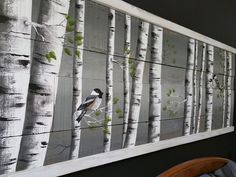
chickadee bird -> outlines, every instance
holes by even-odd
[[[76,112],[78,116],[79,117],[75,120],[79,123],[83,117],[86,113],[86,112],[90,110],[90,111],[94,111],[98,109],[102,101],[102,97],[103,93],[100,89],[96,88],[91,92],[91,93],[85,100],[78,108]]]

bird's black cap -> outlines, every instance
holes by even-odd
[[[99,88],[95,88],[94,91],[98,93],[101,98],[103,94],[103,93]]]

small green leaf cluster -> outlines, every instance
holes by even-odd
[[[101,111],[96,111],[95,114],[96,116],[100,116],[101,115]]]
[[[50,62],[54,59],[55,61],[57,59],[55,51],[48,51],[50,52],[46,54],[45,57],[47,58],[48,62]]]
[[[67,21],[66,32],[71,32],[75,29],[74,28],[76,21],[74,18],[68,15],[65,15],[65,17]]]
[[[110,116],[106,116],[104,120],[103,126],[103,130],[104,134],[110,134],[110,131],[108,127],[108,123],[111,122],[111,117]]]
[[[177,112],[178,111],[173,111],[171,108],[171,101],[168,99],[166,103],[162,109],[163,111],[167,112],[170,117],[176,116]],[[171,88],[171,90],[170,88],[166,94],[168,97],[169,97],[176,92],[174,88]]]
[[[113,99],[113,103],[114,105],[118,103],[119,102],[119,98],[115,97]]]
[[[169,98],[172,94],[174,94],[175,93],[175,89],[173,87],[171,90],[170,88],[166,94]]]
[[[116,111],[116,113],[119,119],[122,119],[123,117],[123,112],[121,108],[117,108]]]
[[[130,58],[132,57],[130,55],[129,62],[129,71],[131,78],[134,78],[136,74],[136,64],[134,60]]]
[[[69,36],[68,38],[67,36],[67,40],[70,44],[74,44],[78,47],[77,48],[82,45],[84,41],[84,37],[82,36],[82,32],[76,32],[74,39],[73,38]],[[76,20],[72,17],[68,15],[65,15],[65,17],[67,20],[66,32],[73,32],[75,29]],[[73,53],[71,49],[69,48],[65,48],[64,51],[68,56],[72,56]],[[81,55],[81,53],[79,49],[76,49],[75,54],[76,58],[79,59],[80,59]]]
[[[90,123],[89,125],[89,129],[93,130],[97,127],[96,123]]]

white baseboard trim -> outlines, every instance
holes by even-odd
[[[157,151],[173,147],[190,143],[198,141],[229,133],[234,131],[234,127],[229,127],[207,132],[204,132],[196,134],[185,136],[175,138],[161,141],[156,143],[152,143],[136,146],[132,148],[121,149],[105,153],[102,153],[81,158],[74,160],[70,160],[41,167],[29,170],[20,171],[13,173],[2,175],[0,177],[50,177],[59,176],[63,175],[98,166],[111,163],[138,156]]]

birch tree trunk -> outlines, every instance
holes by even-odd
[[[207,62],[206,79],[206,113],[206,131],[211,131],[212,129],[212,124],[213,106],[213,72],[214,52],[214,47],[210,45],[208,45],[207,48]]]
[[[226,127],[225,126],[226,119],[227,115],[227,93],[228,95],[227,85],[228,69],[228,60],[227,51],[224,51],[224,71],[223,84],[224,86],[223,87],[224,91],[223,96],[223,117],[222,128]]]
[[[151,36],[152,41],[151,46],[151,59],[149,75],[150,91],[150,96],[149,119],[148,138],[148,142],[156,142],[160,140],[160,129],[161,109],[161,83],[162,53],[163,33],[163,29],[154,25],[153,26]]]
[[[38,29],[39,33],[45,37],[46,42],[40,42],[41,38],[37,37],[34,45],[32,62],[30,80],[27,102],[27,106],[26,119],[24,125],[24,135],[22,139],[18,164],[17,169],[27,169],[42,166],[46,155],[53,118],[53,110],[55,90],[55,82],[56,84],[62,55],[63,45],[63,38],[61,38],[65,33],[65,24],[66,26],[65,14],[68,14],[69,5],[69,1],[61,0],[41,0],[39,17],[38,19],[38,23],[46,27]],[[53,54],[55,60],[50,61],[48,57],[46,57],[49,53]]]
[[[125,50],[124,55],[125,53],[123,74],[124,88],[124,103],[123,108],[124,112],[123,119],[123,126],[122,143],[122,147],[124,147],[124,143],[127,131],[128,123],[129,112],[130,104],[130,92],[129,67],[129,61],[131,49],[130,43],[131,39],[131,18],[129,15],[125,15],[125,43],[124,48]]]
[[[21,138],[25,116],[26,102],[29,80],[30,64],[31,38],[31,27],[25,24],[25,21],[31,21],[31,16],[32,4],[31,0],[2,0],[0,4],[0,75],[0,149],[0,174],[12,172],[16,171],[16,166],[20,145]]]
[[[81,132],[80,125],[81,124],[76,121],[76,117],[73,116],[75,112],[80,105],[82,100],[82,84],[83,64],[83,50],[84,44],[83,39],[82,42],[80,46],[79,44],[75,42],[74,54],[73,63],[73,92],[72,113],[72,137],[70,155],[70,159],[75,159],[79,157],[80,140],[80,136]],[[84,34],[84,29],[85,9],[85,1],[83,0],[76,0],[75,3],[75,17],[76,21],[75,30],[75,36],[78,35],[82,37],[83,38]],[[79,55],[75,55],[78,54],[79,52]]]
[[[112,121],[113,101],[113,62],[114,58],[115,38],[115,10],[111,9],[110,8],[108,20],[109,21],[109,25],[108,44],[108,52],[106,66],[106,91],[105,104],[106,108],[105,111],[104,130],[104,146],[103,148],[104,152],[106,152],[110,151],[111,141],[111,129],[112,129],[111,125]]]
[[[204,81],[204,73],[205,69],[206,55],[206,45],[207,44],[203,43],[202,50],[202,61],[201,65],[200,78],[199,90],[198,101],[198,109],[197,120],[197,124],[196,133],[199,133],[200,131],[200,125],[201,117],[202,107],[203,97]]]
[[[191,122],[193,114],[193,79],[194,65],[195,47],[195,40],[193,39],[189,39],[188,45],[188,49],[187,51],[188,55],[187,60],[187,66],[185,82],[185,96],[186,100],[185,107],[184,116],[185,114],[184,127],[184,135],[190,135],[191,133]]]
[[[127,133],[125,141],[124,147],[131,147],[135,146],[136,139],[137,135],[138,122],[139,118],[141,103],[143,84],[143,75],[144,69],[147,50],[148,40],[149,27],[149,23],[145,22],[140,22],[139,29],[139,35],[137,47],[136,58],[136,69],[134,78],[132,80],[132,88],[131,93],[130,110],[128,124]]]
[[[232,107],[231,102],[231,85],[232,77],[231,79],[232,75],[232,53],[228,52],[227,53],[228,57],[227,58],[228,71],[227,82],[227,108],[226,123],[226,127],[230,127],[231,113],[231,108],[232,110],[231,105]]]
[[[197,73],[198,65],[198,42],[199,41],[195,40],[195,50],[194,65],[194,70],[193,85],[194,90],[193,91],[193,119],[192,132],[195,133],[196,128],[197,112],[198,109],[197,104],[198,102],[197,97],[198,99],[197,94],[198,89],[197,84],[197,79],[198,71]]]

